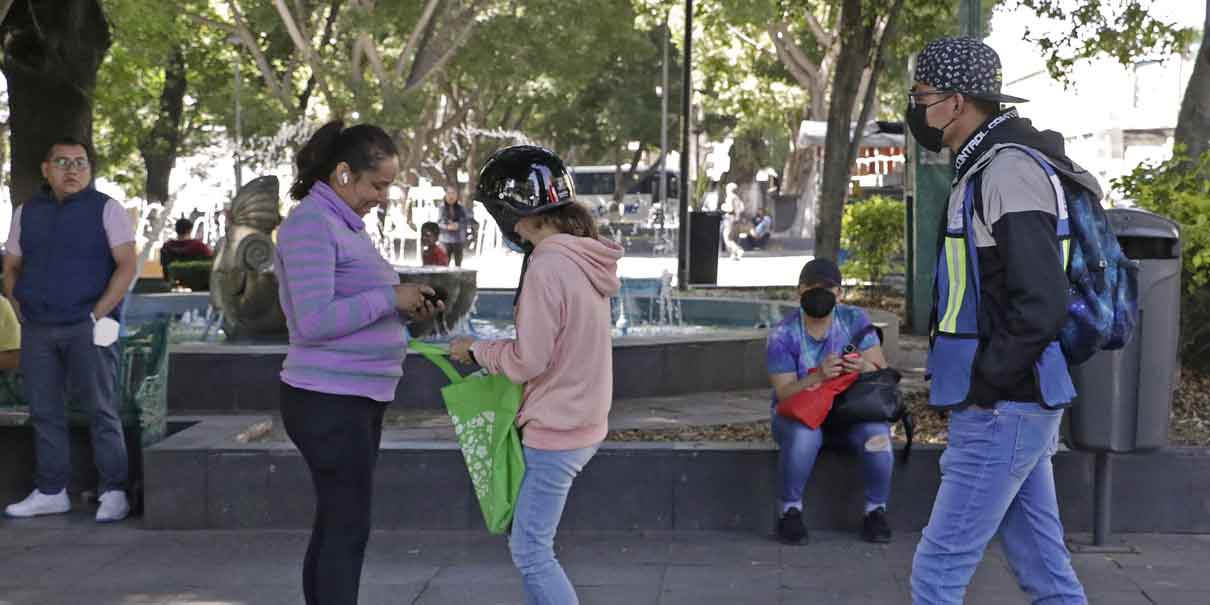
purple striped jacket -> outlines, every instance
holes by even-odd
[[[403,320],[396,310],[393,286],[399,284],[398,274],[375,248],[360,217],[326,184],[318,181],[279,228],[275,266],[279,282],[280,300],[289,328],[289,348],[280,378],[293,387],[329,394],[362,396],[381,402],[393,402],[406,352],[407,336]]]

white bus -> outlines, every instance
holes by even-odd
[[[659,175],[653,172],[645,178],[640,178],[648,169],[640,164],[632,178],[626,180],[622,206],[616,209],[617,214],[611,213],[614,200],[617,167],[613,165],[571,167],[578,200],[585,204],[599,217],[631,225],[655,227],[662,217],[669,223],[676,222],[676,213],[672,212],[665,218],[660,204],[653,202],[659,198]],[[675,209],[679,193],[679,181],[676,170],[667,170],[667,193],[671,208]],[[629,164],[620,166],[624,175],[629,172]]]

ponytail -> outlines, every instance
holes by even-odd
[[[327,183],[332,172],[339,163],[346,162],[355,174],[375,168],[380,160],[398,156],[396,145],[389,135],[378,126],[367,124],[356,125],[345,129],[343,120],[334,120],[326,124],[314,133],[298,153],[295,160],[297,175],[289,191],[291,199],[300,200],[307,196],[317,181]]]

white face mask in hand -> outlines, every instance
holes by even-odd
[[[98,320],[94,320],[93,340],[95,345],[101,347],[107,347],[113,345],[118,339],[120,328],[120,323],[109,317],[104,317]]]

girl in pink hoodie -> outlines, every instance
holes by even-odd
[[[473,362],[525,386],[523,403],[516,422],[522,433],[526,470],[515,510],[509,544],[513,560],[523,577],[527,603],[564,605],[578,603],[574,589],[554,555],[554,538],[572,482],[604,440],[612,397],[612,355],[610,298],[620,290],[615,267],[624,252],[618,244],[600,238],[592,214],[572,200],[570,180],[557,157],[540,147],[512,147],[497,153],[485,166],[480,181],[480,199],[493,210],[492,202],[511,194],[512,219],[497,217],[506,236],[531,247],[516,308],[517,339],[494,341],[455,340],[450,347],[452,358]],[[532,187],[519,210],[514,193],[492,190],[494,171],[510,168],[537,173],[537,187]],[[510,185],[527,181],[525,174],[506,179]]]

